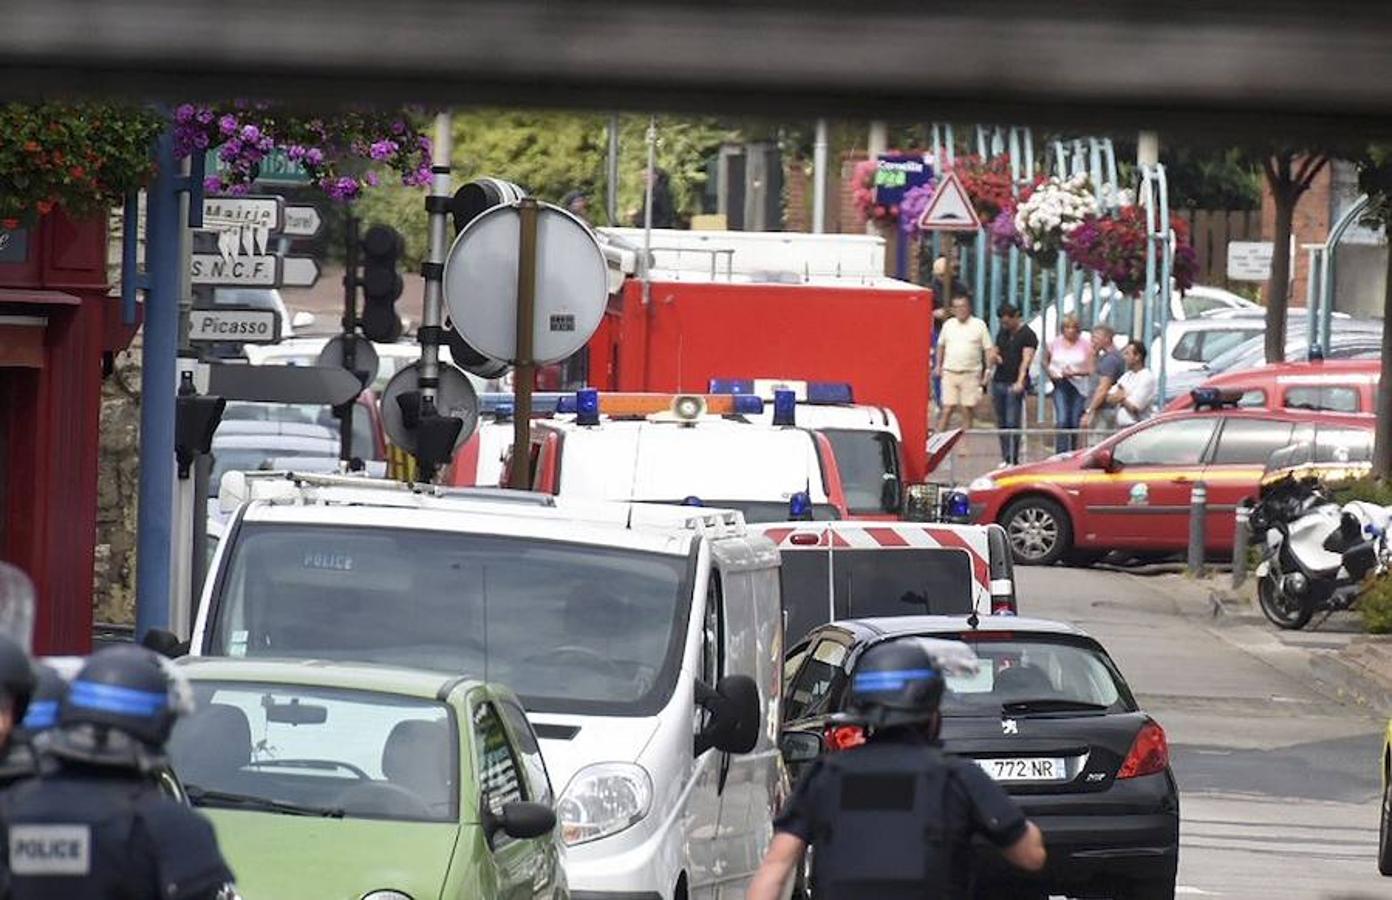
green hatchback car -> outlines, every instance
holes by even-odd
[[[198,712],[179,721],[169,744],[170,759],[191,801],[208,815],[243,896],[269,900],[568,900],[550,783],[536,738],[515,695],[504,688],[452,675],[364,664],[189,658],[178,661],[191,683]]]

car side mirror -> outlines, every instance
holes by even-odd
[[[750,676],[732,675],[721,679],[714,689],[698,681],[696,685],[696,702],[709,713],[709,721],[695,739],[695,755],[699,756],[712,748],[728,753],[742,754],[751,752],[757,744],[761,717],[761,706],[757,684]]]
[[[881,497],[881,509],[886,512],[899,512],[903,504],[901,484],[897,476],[890,472],[885,472],[883,478]]]
[[[183,641],[174,633],[165,629],[151,628],[145,633],[139,644],[147,649],[152,650],[168,658],[173,659],[186,655],[190,648],[190,642]]]
[[[815,760],[825,752],[825,743],[820,735],[813,732],[797,731],[789,731],[782,734],[779,742],[780,750],[786,763],[791,764],[804,764]]]
[[[1101,469],[1108,472],[1113,472],[1120,468],[1119,464],[1115,460],[1111,449],[1107,447],[1099,447],[1092,452],[1088,462],[1088,467]]]
[[[516,801],[505,805],[499,814],[494,814],[485,807],[483,811],[482,820],[487,840],[491,844],[496,834],[500,832],[514,839],[530,839],[540,837],[552,832],[556,824],[556,815],[552,808],[544,804],[533,802]]]

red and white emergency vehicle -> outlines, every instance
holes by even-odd
[[[829,439],[813,429],[749,421],[743,414],[763,405],[759,398],[718,395],[608,394],[587,390],[560,399],[555,414],[533,419],[529,464],[531,488],[538,492],[580,499],[673,503],[737,509],[750,521],[780,521],[799,514],[821,519],[841,519],[850,514]],[[509,481],[511,462],[504,467],[500,483]]]
[[[1013,615],[1018,612],[1014,583],[1013,559],[1005,531],[998,525],[979,526],[943,524],[797,521],[749,525],[750,530],[761,532],[776,544],[782,557],[780,576],[784,603],[785,629],[791,645],[817,626],[836,620],[901,615],[946,615],[967,613]]]
[[[902,444],[904,483],[923,482],[928,472],[929,359],[933,301],[930,289],[884,277],[884,244],[880,238],[851,235],[808,235],[654,230],[651,239],[651,266],[644,274],[639,263],[644,239],[641,231],[600,229],[618,284],[599,327],[587,347],[587,384],[605,391],[681,393],[710,391],[713,380],[765,377],[852,385],[856,403],[892,410]]]

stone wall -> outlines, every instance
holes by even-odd
[[[140,354],[137,349],[117,354],[113,373],[103,383],[101,417],[101,440],[98,477],[98,507],[93,600],[95,621],[99,623],[133,624],[135,605],[136,512],[138,493]]]

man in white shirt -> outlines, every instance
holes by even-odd
[[[964,290],[956,290],[951,301],[952,317],[941,324],[934,374],[942,378],[941,409],[938,431],[948,430],[954,408],[960,410],[964,428],[972,428],[975,408],[982,396],[985,380],[985,364],[993,347],[993,342],[987,326],[981,319],[972,315],[970,295]]]
[[[1157,390],[1156,375],[1145,367],[1146,349],[1139,341],[1132,341],[1123,348],[1122,356],[1127,368],[1107,395],[1107,404],[1115,408],[1118,427],[1127,427],[1150,416]]]

